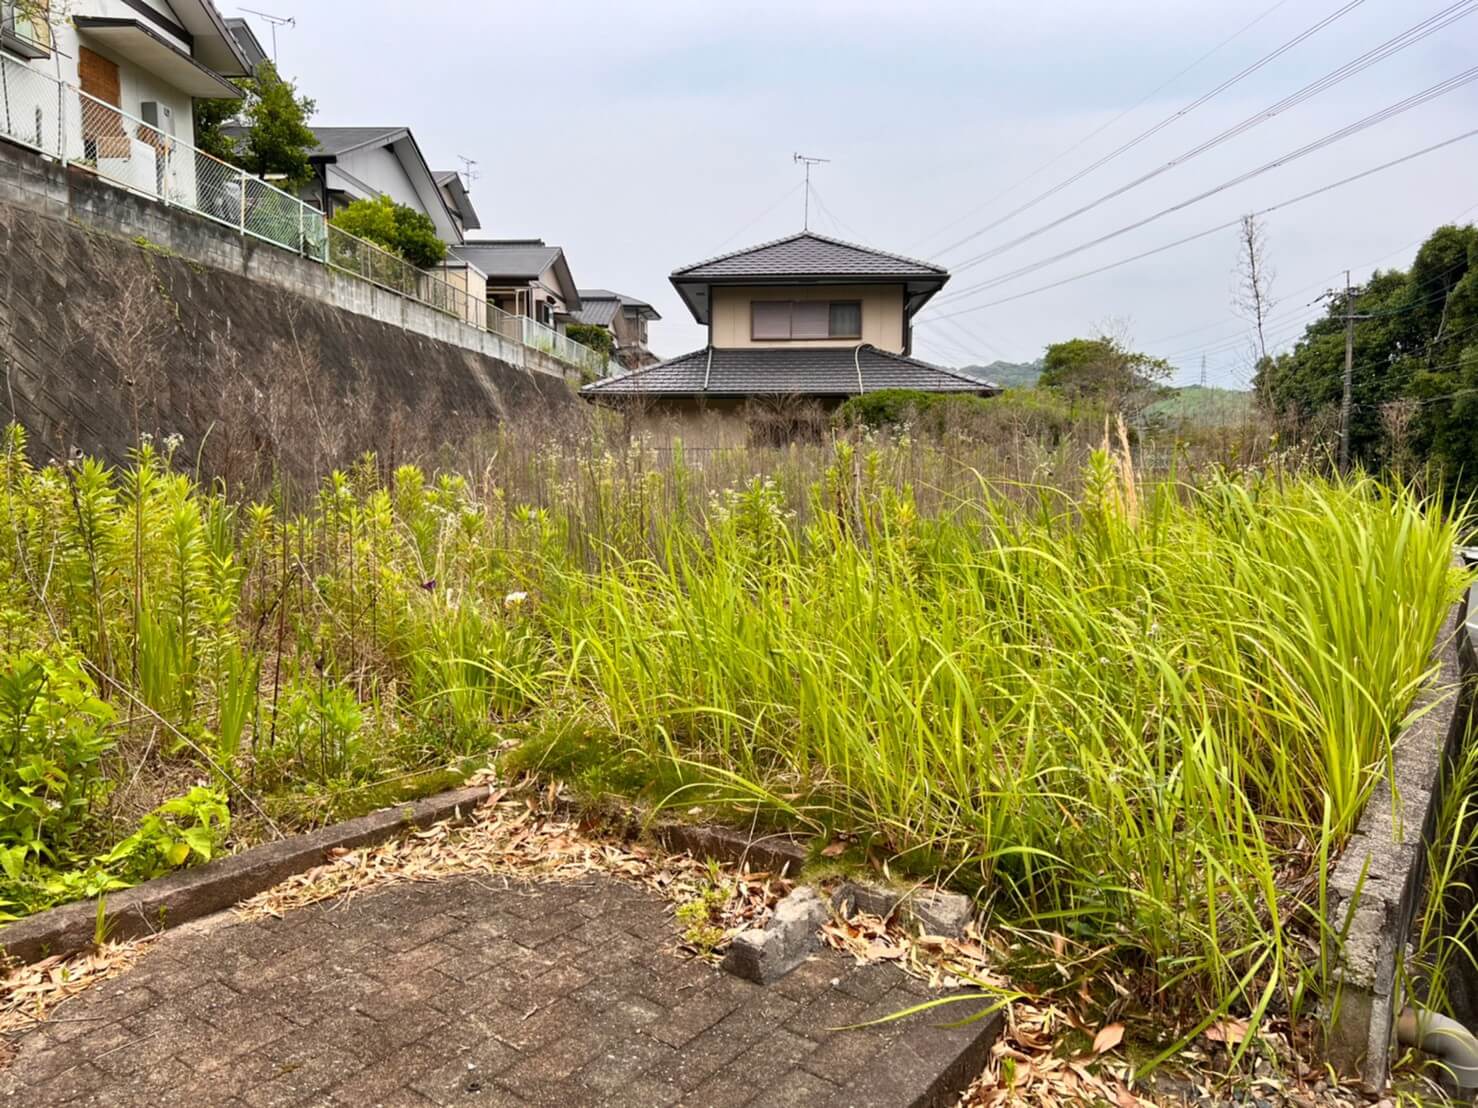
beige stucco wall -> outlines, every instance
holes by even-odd
[[[485,276],[475,269],[464,266],[444,266],[435,271],[436,276],[444,280],[453,288],[468,295],[457,298],[468,322],[483,325],[486,316],[487,284]]]
[[[712,343],[719,348],[758,347],[853,347],[859,340],[847,339],[754,341],[751,337],[751,303],[755,300],[856,300],[862,303],[862,341],[891,352],[903,354],[903,289],[901,285],[828,285],[809,287],[780,286],[730,287],[716,286],[711,289]]]

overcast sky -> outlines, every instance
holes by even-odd
[[[1449,6],[1451,0],[1367,0],[1252,75],[1088,176],[983,235],[949,248],[1185,106],[1345,5],[1349,0],[1055,0],[1051,3],[705,2],[468,3],[443,0],[263,0],[261,10],[298,19],[277,33],[280,68],[317,101],[320,125],[409,125],[435,169],[457,167],[459,154],[479,161],[472,193],[487,237],[537,236],[564,247],[578,284],[613,288],[653,302],[664,318],[652,328],[652,347],[666,357],[703,346],[704,337],[666,280],[678,266],[801,229],[803,193],[793,151],[831,159],[813,171],[812,229],[956,268],[1152,170]],[[1105,265],[1279,202],[1478,126],[1478,82],[1082,253],[920,314],[915,353],[946,364],[1036,359],[1045,345],[1120,320],[1140,347],[1173,359],[1183,384],[1198,379],[1204,352],[1210,384],[1245,385],[1252,367],[1246,328],[1230,308],[1237,240],[1232,230],[1008,304],[937,318]],[[1376,266],[1406,265],[1423,235],[1443,222],[1478,216],[1478,136],[1267,216],[1276,305],[1270,337],[1290,342],[1317,309],[1309,303],[1349,266],[1359,281]],[[1041,261],[1183,201],[1463,71],[1478,57],[1477,13],[1112,201],[956,274],[942,296]],[[271,29],[247,14],[270,51]]]

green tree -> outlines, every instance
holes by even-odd
[[[1047,346],[1038,386],[1052,389],[1074,401],[1091,400],[1117,410],[1141,407],[1151,399],[1160,383],[1169,377],[1172,367],[1165,360],[1127,349],[1121,340],[1105,334],[1094,338],[1077,338]]]
[[[601,354],[608,360],[615,353],[615,341],[613,335],[605,328],[594,324],[572,323],[567,326],[566,332],[569,338]]]
[[[395,202],[388,196],[383,194],[372,199],[357,199],[334,215],[330,221],[332,225],[347,233],[373,242],[420,268],[426,268],[440,263],[446,257],[446,244],[437,236],[434,224],[429,217],[413,208]]]
[[[1372,469],[1431,464],[1453,490],[1478,486],[1478,344],[1478,227],[1439,227],[1420,248],[1409,271],[1378,271],[1347,298],[1342,288],[1328,293],[1326,314],[1308,325],[1293,349],[1260,365],[1254,384],[1259,402],[1267,411],[1297,424],[1337,432],[1345,359],[1346,311],[1355,313],[1350,431],[1352,459]]]
[[[315,108],[314,101],[298,94],[295,84],[280,77],[270,60],[259,64],[254,77],[237,80],[245,95],[242,100],[195,100],[194,116],[195,142],[201,149],[258,176],[279,176],[288,191],[297,191],[314,178],[309,155],[318,142],[307,123]]]

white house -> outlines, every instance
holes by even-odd
[[[142,140],[101,105],[110,105],[156,128],[166,137],[193,142],[193,98],[238,98],[242,93],[228,78],[250,75],[250,67],[212,0],[0,0],[0,53],[10,74],[20,65],[82,89],[85,96],[76,117],[68,120],[67,137],[72,153],[85,158],[116,153],[123,145],[142,141],[157,148],[158,141]],[[37,103],[42,115],[35,121],[45,132],[56,126],[55,108]],[[22,94],[18,88],[10,93],[12,114]]]
[[[438,237],[450,244],[462,243],[467,216],[454,202],[452,190],[444,188],[443,175],[432,172],[409,128],[397,126],[360,127],[311,127],[319,144],[309,155],[316,179],[303,196],[330,216],[356,199],[371,199],[383,195],[426,214],[435,226]],[[471,213],[471,226],[476,226],[476,215]],[[470,200],[465,211],[470,214]]]

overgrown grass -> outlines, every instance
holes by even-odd
[[[0,670],[16,687],[0,697],[35,764],[0,773],[0,801],[40,805],[32,822],[0,827],[10,851],[0,895],[14,913],[141,874],[109,858],[155,812],[153,859],[219,848],[221,823],[160,804],[204,782],[229,801],[237,840],[267,834],[276,821],[328,818],[414,781],[437,781],[515,739],[508,765],[566,774],[591,788],[685,806],[702,803],[855,838],[860,854],[977,892],[997,921],[1073,936],[1098,948],[1138,1002],[1181,1031],[1222,1011],[1298,1013],[1323,985],[1329,936],[1320,928],[1323,876],[1382,774],[1443,618],[1465,579],[1449,565],[1458,522],[1408,492],[1281,469],[1167,473],[1143,485],[1124,449],[1047,483],[991,480],[965,447],[899,441],[667,457],[554,454],[464,478],[403,468],[383,479],[371,462],[329,478],[311,506],[241,504],[198,487],[146,446],[132,468],[26,465],[15,440],[5,460],[0,518]],[[35,665],[52,674],[31,697]]]

